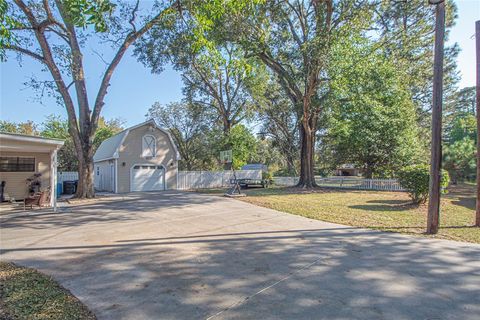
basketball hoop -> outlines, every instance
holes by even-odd
[[[224,164],[232,163],[233,160],[232,151],[231,149],[229,150],[220,151],[220,156],[219,158],[221,163]]]

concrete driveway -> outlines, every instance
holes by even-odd
[[[38,212],[30,215],[1,214],[1,258],[36,268],[53,276],[91,308],[99,319],[462,319],[480,319],[480,246],[458,242],[412,237],[342,226],[308,219],[217,196],[183,192],[131,194],[70,208],[66,211],[56,214]]]

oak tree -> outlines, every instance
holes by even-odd
[[[297,187],[309,188],[316,186],[314,172],[314,160],[316,138],[319,118],[325,110],[325,103],[329,93],[329,83],[331,76],[328,72],[332,43],[353,30],[365,28],[369,21],[371,3],[367,1],[347,0],[334,1],[330,0],[313,0],[309,1],[289,0],[287,1],[268,1],[253,6],[249,15],[234,13],[226,16],[221,24],[230,38],[241,44],[248,56],[255,56],[271,70],[294,107],[296,115],[299,120],[300,152],[300,177]]]
[[[76,196],[82,198],[94,197],[93,168],[94,140],[108,88],[114,73],[129,47],[165,17],[178,9],[178,2],[165,2],[154,6],[149,14],[138,20],[140,1],[116,5],[108,0],[103,1],[87,0],[54,0],[33,1],[15,0],[10,3],[2,2],[0,6],[0,17],[3,22],[0,37],[2,45],[2,58],[6,57],[5,52],[11,51],[39,62],[51,76],[52,80],[43,84],[54,91],[59,101],[66,109],[68,117],[68,130],[77,154],[79,174],[79,181]],[[84,64],[86,38],[97,35],[103,39],[97,42],[109,45],[113,51],[113,57],[107,61],[98,90],[87,89],[87,74]]]

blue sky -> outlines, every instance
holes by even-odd
[[[106,99],[103,114],[107,119],[114,118],[120,118],[125,121],[125,126],[131,126],[144,121],[148,108],[155,102],[166,103],[180,100],[182,96],[181,88],[182,84],[180,74],[168,67],[162,74],[153,74],[128,53],[120,64],[113,77]],[[56,104],[52,98],[44,98],[41,103],[34,98],[36,95],[35,91],[25,87],[24,83],[33,75],[42,78],[48,79],[48,75],[41,72],[41,68],[38,63],[28,58],[24,58],[20,69],[17,60],[13,56],[6,62],[0,64],[0,119],[18,122],[30,120],[41,123],[49,114],[57,114],[65,117],[66,113],[64,109]],[[475,29],[475,21],[480,19],[480,0],[457,0],[458,14],[457,24],[450,33],[449,43],[457,42],[462,50],[458,58],[458,65],[462,78],[460,82],[460,87],[475,85],[475,40],[473,36]],[[104,65],[94,54],[90,53],[85,58],[87,70],[87,84],[89,89],[97,88]]]

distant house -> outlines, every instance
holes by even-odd
[[[360,169],[356,168],[355,165],[351,164],[344,164],[336,168],[336,170],[335,175],[340,176],[359,176],[361,173]]]
[[[56,189],[51,187],[56,185],[56,162],[57,152],[64,143],[62,140],[52,139],[35,136],[7,133],[0,133],[0,181],[5,182],[4,195],[4,200],[18,200],[23,199],[30,195],[29,185],[26,181],[36,175],[39,183],[36,187],[34,191],[53,191]],[[54,205],[55,199],[52,192],[48,197],[52,206]]]
[[[103,141],[94,155],[95,185],[96,190],[118,193],[137,191],[152,191],[176,189],[177,185],[178,161],[180,157],[176,146],[169,132],[159,127],[153,119],[127,129]]]

